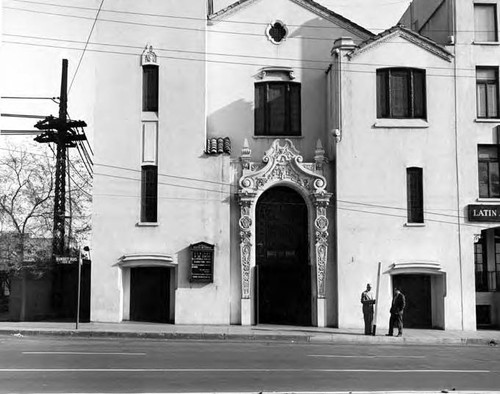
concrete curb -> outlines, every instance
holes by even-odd
[[[242,341],[279,342],[325,344],[331,343],[346,344],[353,343],[362,344],[395,345],[399,344],[412,345],[457,345],[496,346],[500,345],[499,340],[484,338],[431,338],[417,337],[389,338],[382,336],[337,335],[333,334],[323,335],[303,335],[262,333],[264,334],[214,333],[190,333],[156,332],[112,331],[100,330],[63,330],[41,329],[23,329],[0,329],[0,335],[31,336],[60,336],[80,338],[125,338],[177,340]]]

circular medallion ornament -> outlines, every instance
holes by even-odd
[[[320,231],[325,231],[327,228],[329,223],[327,218],[324,216],[320,216],[316,218],[315,223],[316,228]]]
[[[250,229],[250,228],[252,224],[252,219],[248,216],[244,216],[240,218],[239,222],[240,228],[245,229],[245,230]]]

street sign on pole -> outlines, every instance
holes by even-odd
[[[79,245],[78,252],[78,273],[77,294],[77,299],[76,320],[76,330],[78,330],[79,321],[80,317],[80,302],[81,282],[81,271],[82,261],[81,248]]]
[[[378,315],[379,297],[380,282],[381,270],[381,262],[379,262],[378,265],[377,280],[376,287],[375,306],[373,324],[372,335],[375,336],[376,334],[377,319]]]

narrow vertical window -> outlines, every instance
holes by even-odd
[[[477,114],[478,118],[499,118],[498,97],[499,93],[498,84],[498,69],[494,67],[476,67],[476,74],[477,106]]]
[[[498,33],[497,32],[497,11],[496,4],[474,4],[475,32],[475,42],[496,42]]]
[[[141,192],[141,222],[148,223],[153,223],[157,222],[157,203],[158,179],[157,166],[151,166],[147,165],[142,167]]]
[[[407,169],[407,217],[408,223],[424,223],[423,202],[423,177],[422,168],[412,167]]]
[[[159,83],[158,76],[159,73],[158,66],[154,65],[143,65],[143,111],[158,112],[158,98],[159,94],[158,83]]]
[[[495,145],[478,145],[478,164],[479,196],[481,198],[500,198],[500,173],[498,147]]]

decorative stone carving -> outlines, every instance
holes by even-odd
[[[243,173],[239,181],[239,201],[241,209],[239,222],[242,284],[242,299],[250,298],[250,268],[254,252],[255,236],[253,232],[254,219],[251,207],[255,203],[258,194],[277,183],[292,183],[302,189],[304,194],[308,195],[315,208],[314,226],[315,232],[315,251],[317,291],[318,298],[325,298],[325,286],[326,266],[328,254],[328,229],[327,208],[332,194],[326,191],[327,182],[323,174],[324,153],[320,141],[317,145],[314,163],[303,163],[303,158],[290,139],[276,139],[265,153],[262,163],[251,162],[251,151],[246,140],[242,150],[241,160]]]
[[[149,65],[158,65],[157,56],[153,49],[152,45],[148,44],[143,52],[141,59],[141,64],[142,66]]]
[[[271,148],[267,150],[262,161],[265,165],[259,165],[254,163],[253,167],[246,159],[247,166],[243,168],[243,175],[240,179],[239,183],[240,187],[240,192],[254,192],[261,190],[265,187],[277,182],[286,180],[302,186],[310,193],[326,193],[326,178],[322,175],[310,169],[311,167],[302,164],[303,158],[289,139],[283,140],[284,145],[280,145],[282,140],[276,139],[272,144]]]
[[[325,289],[325,276],[328,251],[328,228],[329,222],[326,216],[328,206],[331,195],[331,193],[326,193],[324,194],[315,194],[312,196],[314,205],[316,210],[316,218],[314,223],[315,227],[315,239],[317,282],[318,299],[325,298],[326,294]]]
[[[247,139],[245,138],[241,152],[240,161],[241,159],[243,169],[246,170],[250,169],[251,153],[251,149],[249,148],[249,144]]]
[[[242,298],[246,299],[250,298],[250,270],[252,250],[252,229],[253,221],[250,215],[252,202],[255,200],[255,193],[239,194],[241,216],[239,221],[240,233],[240,243],[241,265],[241,274]]]

